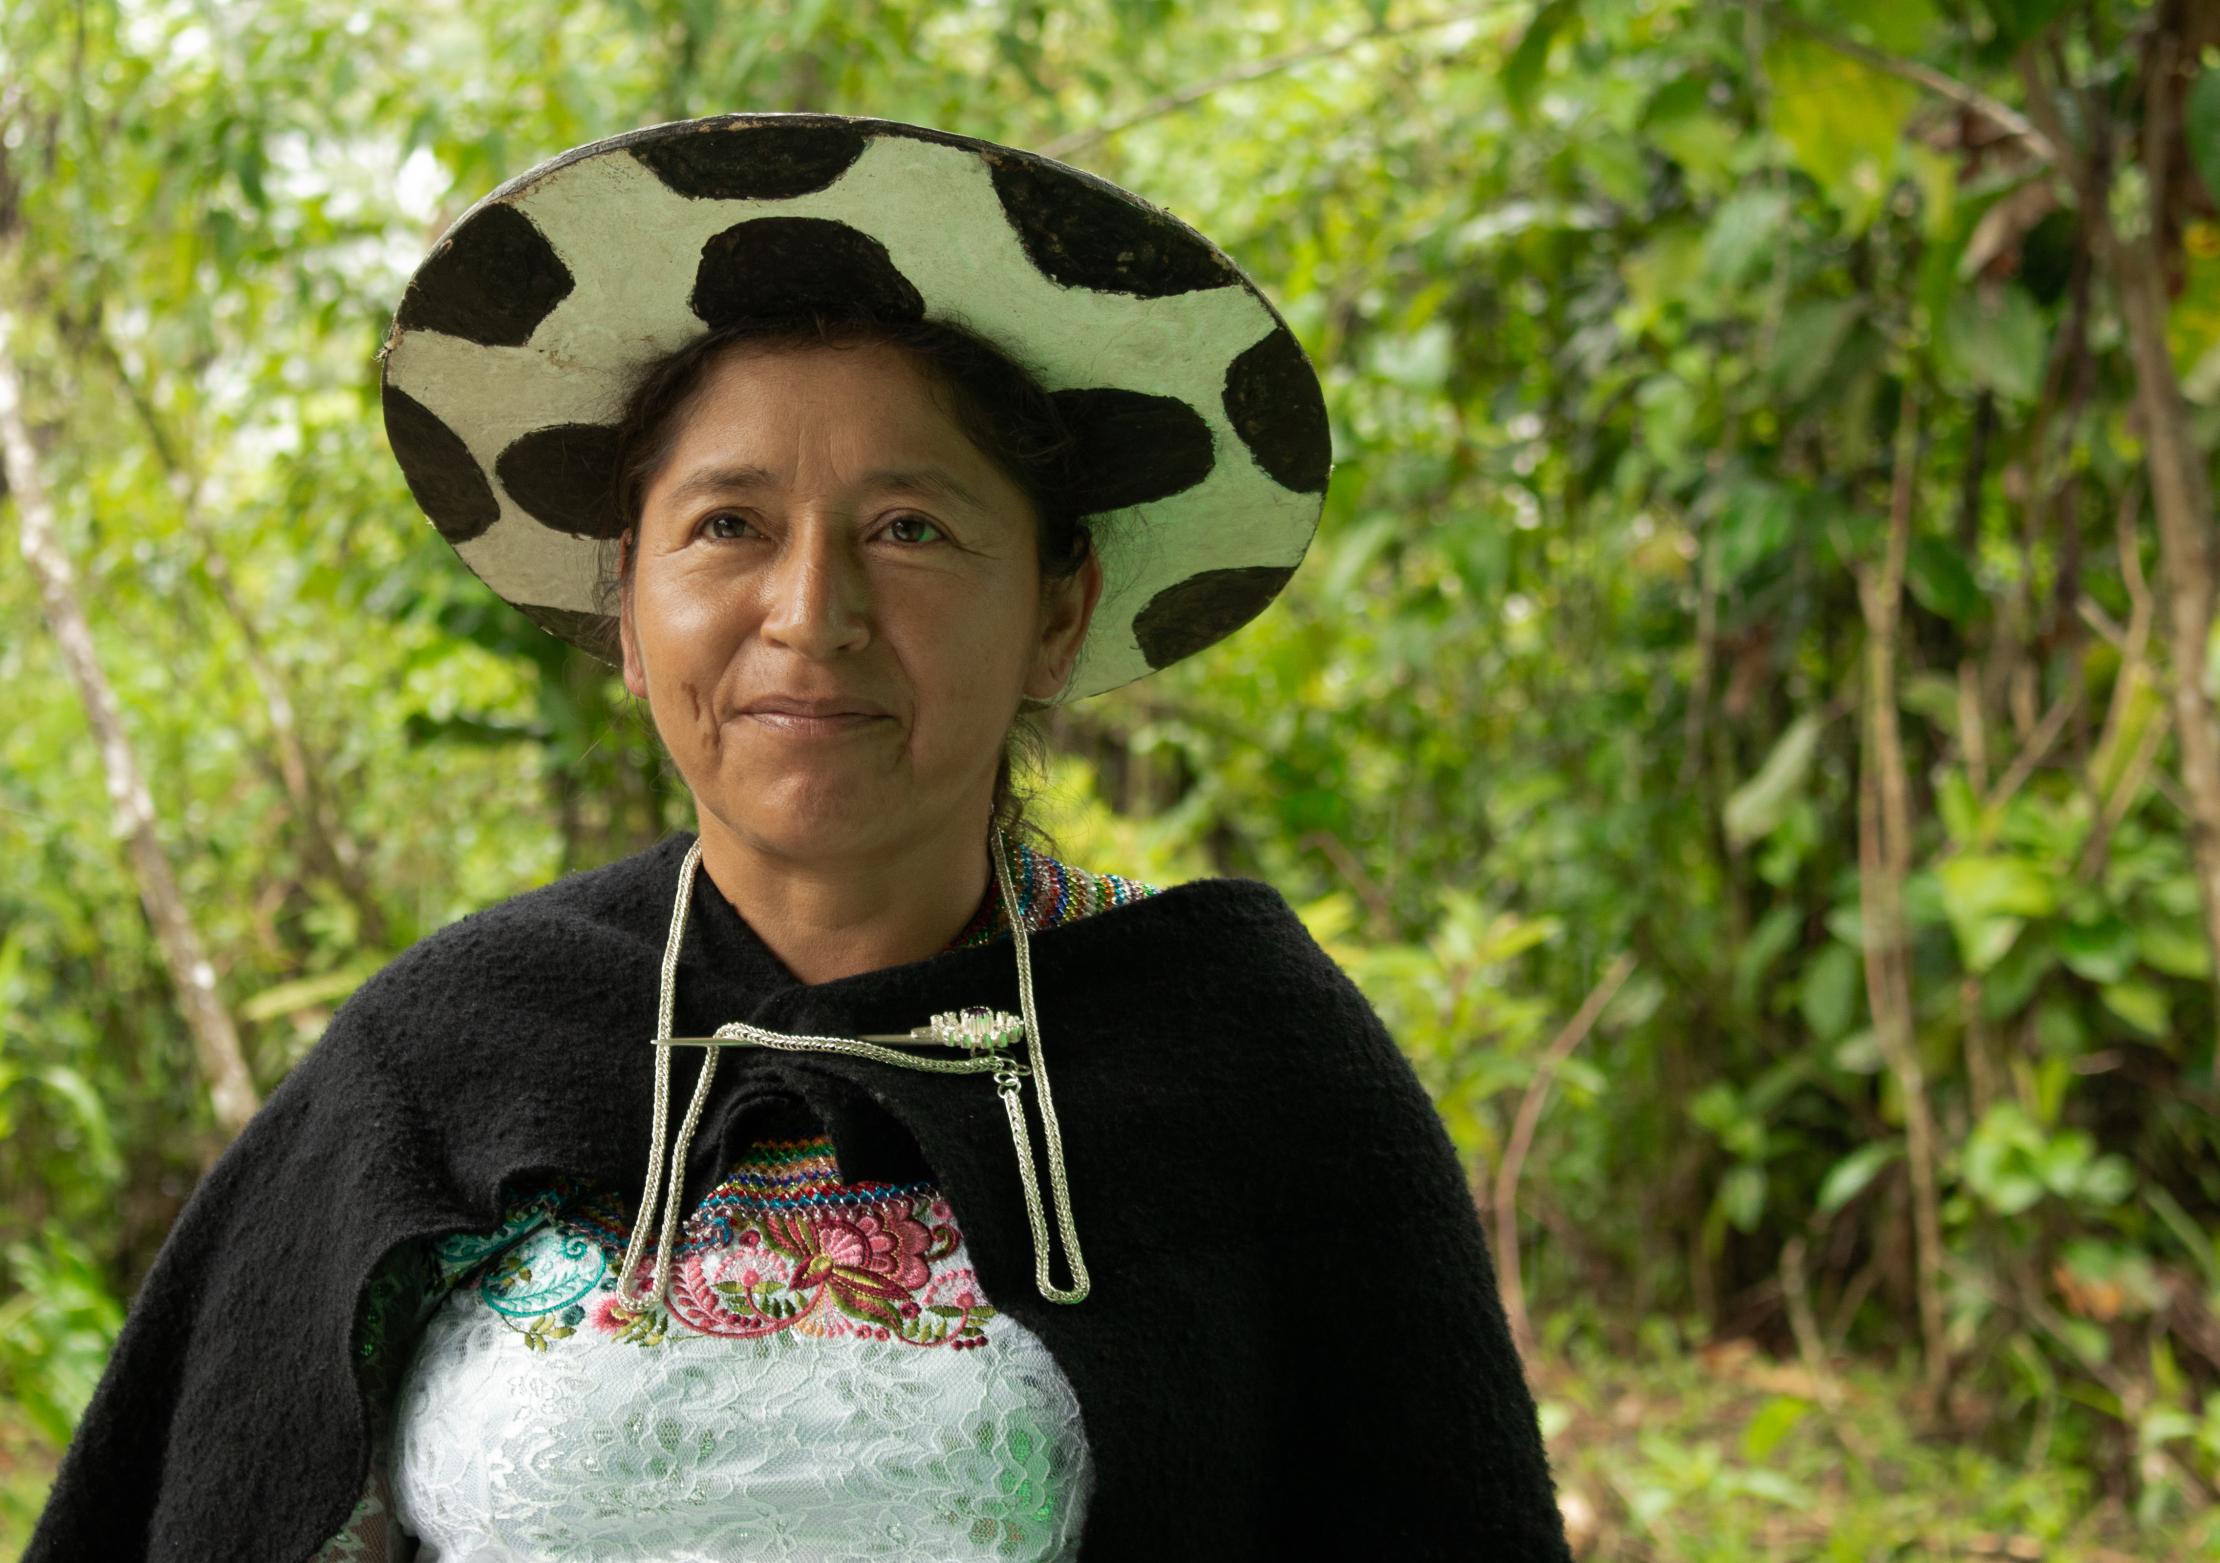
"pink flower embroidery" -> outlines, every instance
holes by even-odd
[[[878,1322],[896,1323],[901,1316],[894,1306],[931,1277],[925,1256],[932,1242],[930,1231],[900,1206],[890,1205],[846,1214],[774,1215],[765,1220],[774,1245],[797,1261],[789,1284],[797,1294],[825,1285],[843,1311]]]

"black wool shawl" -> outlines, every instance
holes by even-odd
[[[1080,1544],[1083,1560],[1380,1557],[1570,1563],[1535,1406],[1505,1323],[1485,1239],[1450,1141],[1418,1079],[1361,993],[1266,883],[1226,877],[1182,884],[1031,936],[1037,1011],[1091,1295],[1074,1305],[1042,1298],[1009,1125],[991,1082],[831,1054],[727,1049],[687,1161],[685,1207],[692,1210],[768,1116],[811,1108],[830,1132],[844,1178],[934,1176],[958,1213],[984,1292],[1043,1340],[1077,1395],[1097,1477]],[[29,1546],[30,1563],[148,1558],[300,1563],[344,1525],[368,1475],[370,1416],[353,1358],[358,1311],[372,1268],[404,1241],[493,1228],[511,1188],[562,1171],[604,1183],[636,1210],[649,1140],[659,975],[680,863],[692,838],[681,832],[634,856],[506,900],[423,939],[360,988],[192,1194],[137,1295]],[[1007,938],[816,985],[800,983],[701,873],[683,946],[673,1034],[703,1036],[731,1019],[796,1034],[894,1033],[967,1003],[1019,1010],[1013,949]],[[702,1055],[673,1056],[672,1122],[684,1112]],[[1023,1094],[1048,1199],[1035,1086]],[[1071,1280],[1059,1240],[1051,1280]]]

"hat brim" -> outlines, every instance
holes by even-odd
[[[608,505],[615,421],[647,366],[728,320],[816,305],[961,324],[1033,371],[1059,403],[1085,454],[1106,586],[1062,701],[1110,690],[1211,645],[1255,617],[1282,589],[1315,533],[1331,468],[1329,428],[1316,371],[1276,310],[1239,268],[1197,231],[1127,190],[1048,158],[944,131],[848,115],[733,114],[648,127],[567,151],[497,188],[454,223],[411,279],[380,357],[387,436],[417,502],[474,573],[549,631],[604,657],[613,639],[595,598],[619,523]]]

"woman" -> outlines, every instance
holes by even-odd
[[[197,1191],[159,1255],[62,1469],[31,1557],[694,1559],[1399,1556],[1557,1560],[1568,1556],[1534,1412],[1455,1155],[1416,1078],[1362,997],[1267,885],[1234,879],[1159,888],[1061,863],[1024,843],[1009,751],[1023,712],[1116,687],[1229,635],[1281,589],[1316,526],[1330,463],[1322,402],[1302,349],[1248,279],[1195,232],[1116,187],[1025,152],[887,121],[738,114],[654,128],[579,148],[506,184],[464,215],[412,279],[383,357],[388,431],[414,495],[476,574],[545,627],[620,664],[695,801],[698,831],[493,907],[420,942],[363,987]]]

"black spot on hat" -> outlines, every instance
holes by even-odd
[[[1292,566],[1249,566],[1208,570],[1159,591],[1134,619],[1134,632],[1142,653],[1152,669],[1164,667],[1212,644],[1250,621],[1274,598],[1294,572]]]
[[[861,313],[892,322],[911,323],[924,318],[923,297],[894,265],[884,245],[859,229],[834,220],[798,217],[765,217],[738,224],[706,240],[689,305],[711,329],[741,318],[813,311],[843,316]]]
[[[382,387],[382,402],[389,442],[414,498],[445,539],[459,545],[483,534],[500,516],[499,504],[483,472],[463,440],[425,406],[388,383]]]
[[[1224,408],[1231,424],[1260,467],[1285,488],[1316,494],[1326,489],[1331,463],[1331,439],[1326,410],[1317,377],[1299,342],[1284,325],[1239,355],[1229,367],[1224,388]]]
[[[1050,279],[1065,285],[1152,298],[1234,284],[1239,274],[1201,236],[1105,182],[1067,170],[1048,171],[1009,156],[987,153],[992,179],[1003,209],[1035,266]]]
[[[845,124],[792,125],[762,124],[754,125],[714,125],[630,147],[631,154],[675,193],[697,199],[780,199],[800,196],[828,187],[859,158],[867,142],[861,130]]]
[[[450,235],[415,273],[396,315],[402,328],[435,330],[487,346],[519,346],[527,342],[539,324],[576,286],[572,275],[543,234],[519,210],[502,202],[482,208]]]
[[[1178,398],[1115,388],[1085,388],[1052,393],[1059,411],[1077,439],[1075,508],[1086,515],[1164,499],[1201,483],[1214,465],[1214,441],[1208,425],[1192,407]]]
[[[502,451],[495,464],[496,475],[511,499],[540,522],[556,530],[583,537],[607,539],[617,537],[624,528],[614,498],[617,457],[616,429],[596,424],[558,424],[523,435]]]
[[[602,660],[621,663],[621,644],[616,616],[518,602],[513,605],[536,625]]]

